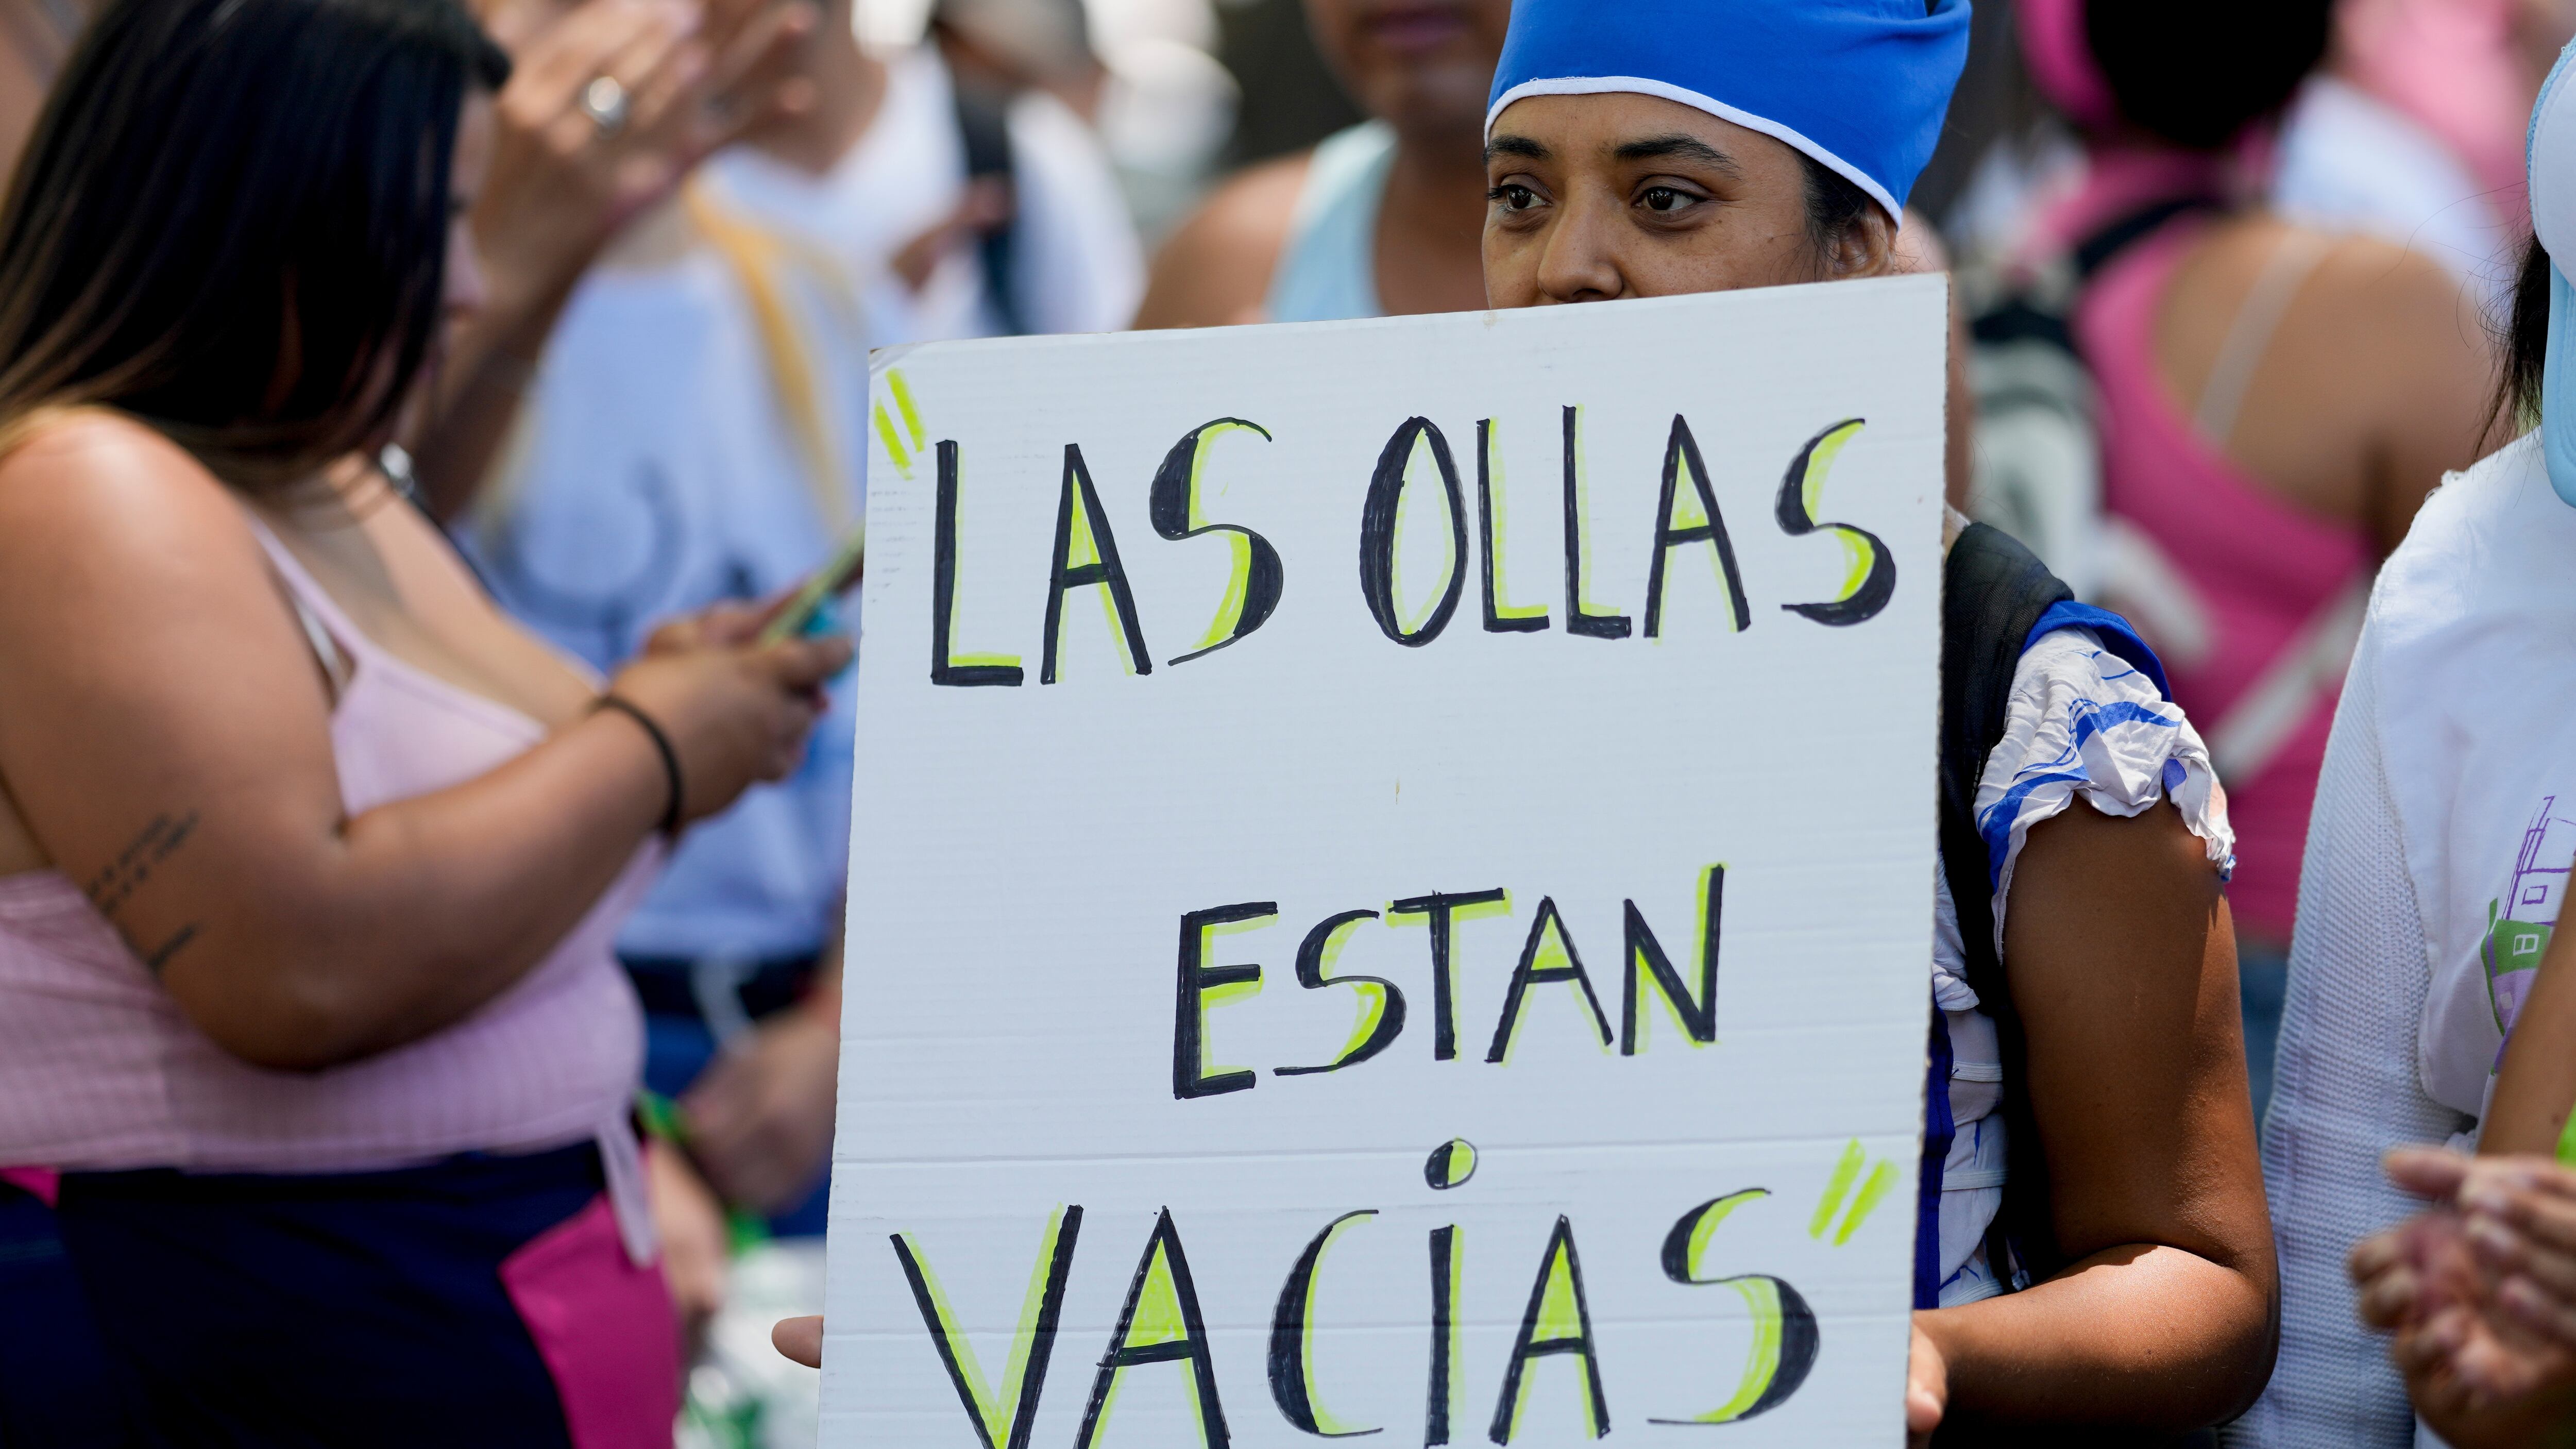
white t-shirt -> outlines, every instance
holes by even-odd
[[[886,270],[896,252],[955,211],[968,180],[950,73],[935,51],[923,48],[887,58],[887,90],[867,132],[833,170],[821,179],[747,147],[713,158],[704,173],[717,195],[759,219],[826,248],[855,281],[873,346],[998,334],[1002,330],[972,244],[949,253],[916,296]],[[1014,164],[1014,290],[1029,329],[1043,333],[1101,333],[1127,328],[1142,297],[1144,259],[1113,169],[1087,127],[1061,103],[1039,92],[1014,99],[1006,117]]]
[[[680,205],[644,223],[582,281],[549,343],[511,447],[460,538],[502,603],[526,624],[605,671],[631,656],[656,621],[721,600],[763,597],[790,588],[828,559],[838,535],[862,514],[870,347],[992,332],[998,327],[972,246],[949,256],[915,298],[888,271],[891,255],[954,210],[967,180],[946,68],[931,51],[892,57],[887,94],[869,130],[831,172],[818,178],[747,151],[716,158]],[[691,830],[618,943],[627,955],[757,960],[811,953],[835,931],[846,871],[852,712],[845,678],[799,773]],[[1078,121],[1051,99],[1025,98],[1010,113],[1018,198],[1016,261],[1031,325],[1094,330],[1125,326],[1141,288],[1142,260],[1108,167]],[[807,377],[811,426],[793,419],[739,259],[712,241],[706,220],[752,235]]]
[[[2553,493],[2536,433],[2445,480],[2382,570],[2334,727],[2312,820],[2264,1160],[2282,1268],[2284,1313],[2279,1365],[2262,1400],[2231,1433],[2230,1443],[2324,1449],[2393,1449],[2424,1442],[2381,1338],[2358,1324],[2343,1259],[2356,1239],[2401,1221],[2420,1205],[2384,1182],[2378,1162],[2388,1148],[2415,1143],[2473,1147],[2508,1028],[2558,916],[2576,849],[2576,670],[2568,667],[2576,626],[2576,513]]]
[[[2415,250],[2440,263],[2476,295],[2491,317],[2502,318],[2508,306],[2520,227],[2496,211],[2476,177],[2434,137],[2409,117],[2342,80],[2320,74],[2305,85],[2283,122],[2272,195],[2273,206],[2286,218],[2323,229],[2362,232]]]

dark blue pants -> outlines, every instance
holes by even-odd
[[[115,1449],[133,1442],[124,1416],[125,1402],[112,1376],[86,1299],[61,1240],[53,1211],[39,1199],[13,1185],[0,1182],[0,1449],[56,1449],[56,1445]]]
[[[60,1202],[60,1229],[147,1445],[191,1449],[458,1449],[569,1449],[568,1433],[556,1385],[499,1277],[502,1262],[532,1239],[581,1211],[603,1188],[597,1150],[586,1144],[518,1158],[470,1155],[411,1170],[322,1176],[196,1175],[167,1171],[66,1175]]]

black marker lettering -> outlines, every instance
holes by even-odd
[[[1185,1100],[1250,1089],[1257,1084],[1257,1074],[1241,1068],[1208,1075],[1204,1059],[1205,995],[1216,988],[1260,981],[1263,969],[1255,964],[1208,966],[1204,964],[1207,930],[1214,926],[1265,919],[1276,915],[1276,902],[1240,903],[1188,913],[1181,918],[1173,1057],[1173,1086],[1176,1099]]]
[[[1227,430],[1244,429],[1271,440],[1269,431],[1243,419],[1225,418],[1204,424],[1184,436],[1167,454],[1153,481],[1150,497],[1150,520],[1159,537],[1176,542],[1217,532],[1234,535],[1238,550],[1235,583],[1228,596],[1235,603],[1232,620],[1219,620],[1206,643],[1167,662],[1174,665],[1196,659],[1240,641],[1262,625],[1276,608],[1285,576],[1277,550],[1264,538],[1247,527],[1200,522],[1200,474],[1207,442]]]
[[[1152,666],[1129,583],[1121,564],[1115,539],[1078,446],[1069,443],[1065,449],[1063,486],[1055,532],[1042,659],[1041,684],[1057,682],[1060,626],[1065,595],[1071,590],[1095,585],[1105,587],[1131,674],[1150,674]],[[1089,561],[1075,564],[1077,514]]]
[[[1506,999],[1485,1061],[1501,1064],[1508,1056],[1527,988],[1531,985],[1559,981],[1576,983],[1596,1022],[1603,1047],[1613,1042],[1610,1025],[1574,942],[1552,898],[1543,898],[1514,972]],[[1542,967],[1537,964],[1551,933],[1561,949],[1562,963]]]
[[[1388,917],[1419,914],[1428,916],[1432,959],[1435,1019],[1435,1060],[1451,1060],[1456,1057],[1454,1000],[1451,964],[1454,914],[1463,907],[1506,901],[1506,890],[1498,889],[1462,894],[1433,893],[1390,903]]]
[[[1359,567],[1363,595],[1377,624],[1390,640],[1412,648],[1426,644],[1443,632],[1462,595],[1468,542],[1461,480],[1444,435],[1427,418],[1413,417],[1400,426],[1381,453],[1367,495],[1361,529]],[[1448,580],[1440,600],[1419,629],[1408,632],[1403,626],[1394,592],[1397,518],[1416,441],[1428,441],[1444,493],[1450,533]]]
[[[1729,598],[1732,630],[1740,633],[1751,624],[1749,605],[1737,560],[1702,455],[1683,416],[1675,414],[1663,465],[1655,542],[1650,567],[1647,604],[1642,632],[1647,639],[1660,637],[1668,554],[1675,548],[1702,541],[1712,544]],[[1685,473],[1689,478],[1703,522],[1687,526],[1674,527],[1679,482]]]
[[[1304,1351],[1314,1278],[1325,1250],[1338,1230],[1352,1221],[1376,1215],[1373,1209],[1342,1214],[1315,1235],[1292,1268],[1276,1303],[1266,1366],[1273,1399],[1291,1426],[1305,1433],[1326,1438],[1358,1437],[1382,1432],[1377,1428],[1343,1429],[1332,1426],[1316,1400]]]
[[[1547,630],[1549,620],[1545,608],[1516,608],[1502,602],[1499,576],[1502,568],[1503,518],[1493,499],[1499,471],[1492,418],[1478,422],[1477,502],[1483,543],[1482,576],[1483,628],[1489,632],[1530,632]]]
[[[1661,1267],[1671,1281],[1688,1286],[1730,1285],[1745,1298],[1755,1318],[1754,1342],[1759,1346],[1747,1363],[1735,1394],[1720,1408],[1690,1419],[1649,1419],[1654,1424],[1706,1424],[1740,1422],[1780,1406],[1802,1386],[1818,1356],[1821,1335],[1814,1313],[1804,1296],[1783,1279],[1758,1274],[1711,1278],[1698,1276],[1697,1251],[1720,1220],[1746,1202],[1769,1195],[1767,1189],[1750,1188],[1709,1200],[1683,1214],[1669,1231],[1661,1249]]]
[[[1076,1449],[1090,1449],[1119,1375],[1133,1366],[1186,1360],[1192,1372],[1203,1449],[1226,1449],[1230,1439],[1220,1402],[1210,1346],[1188,1264],[1169,1209],[1163,1209],[1141,1260],[1101,1365],[1076,1442]],[[1149,1324],[1179,1323],[1181,1337],[1131,1343],[1141,1302],[1150,1291],[1157,1298]]]
[[[1568,1219],[1560,1215],[1551,1234],[1511,1355],[1488,1436],[1495,1445],[1509,1444],[1516,1429],[1524,1370],[1532,1359],[1556,1355],[1576,1355],[1582,1360],[1584,1403],[1590,1437],[1601,1438],[1611,1427],[1593,1340],[1593,1332],[1577,1253]]]
[[[1275,1075],[1294,1076],[1330,1072],[1366,1061],[1383,1051],[1400,1034],[1406,1019],[1405,998],[1395,984],[1382,978],[1358,975],[1327,977],[1323,974],[1326,956],[1334,949],[1340,932],[1359,921],[1378,918],[1377,911],[1361,909],[1342,912],[1326,919],[1310,931],[1299,948],[1295,972],[1302,988],[1313,990],[1332,985],[1349,985],[1366,1001],[1374,996],[1375,1020],[1365,1038],[1356,1038],[1341,1057],[1325,1066],[1274,1068]]]
[[[1856,625],[1876,616],[1890,602],[1896,582],[1896,566],[1883,541],[1874,534],[1851,525],[1815,519],[1813,502],[1839,450],[1865,426],[1865,420],[1854,418],[1837,423],[1809,439],[1787,470],[1776,502],[1778,524],[1786,535],[1797,538],[1824,528],[1840,532],[1858,560],[1866,559],[1866,571],[1857,566],[1842,598],[1828,602],[1782,605],[1782,609],[1834,627]]]
[[[937,473],[933,571],[931,677],[934,685],[961,687],[1022,685],[1024,674],[1015,658],[1007,662],[959,662],[950,650],[957,563],[957,516],[959,481],[959,446],[953,439],[936,443]]]
[[[1625,902],[1625,961],[1620,1052],[1634,1056],[1639,1041],[1640,975],[1641,966],[1682,1023],[1691,1040],[1704,1044],[1715,1042],[1717,979],[1725,866],[1714,865],[1704,875],[1698,992],[1694,995],[1670,961],[1633,900]]]
[[[1563,538],[1569,633],[1605,639],[1627,638],[1631,630],[1631,619],[1621,614],[1588,612],[1585,605],[1584,479],[1580,437],[1580,408],[1569,405],[1562,410],[1563,446]]]

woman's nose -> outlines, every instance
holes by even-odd
[[[1625,294],[1625,280],[1616,255],[1611,226],[1591,207],[1567,206],[1546,239],[1537,279],[1544,303],[1572,303],[1610,300]]]

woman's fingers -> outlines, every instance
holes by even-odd
[[[2542,1247],[2563,1254],[2576,1255],[2576,1203],[2557,1196],[2553,1191],[2528,1178],[2519,1181],[2501,1178],[2475,1178],[2462,1191],[2462,1206],[2476,1215],[2497,1217]]]
[[[2391,1182],[2402,1189],[2420,1197],[2443,1199],[2453,1196],[2470,1170],[2472,1160],[2460,1154],[2439,1149],[2419,1148],[2397,1148],[2383,1157],[2383,1170]]]
[[[504,93],[515,92],[543,116],[558,116],[571,109],[580,91],[640,34],[657,23],[658,6],[639,0],[588,0],[539,32],[514,57],[514,68]]]
[[[2357,1283],[2373,1277],[2404,1262],[2404,1254],[2399,1235],[2394,1229],[2368,1236],[2355,1243],[2347,1258],[2347,1274]]]
[[[1909,1449],[1926,1449],[1946,1413],[1946,1359],[1936,1342],[1918,1325],[1912,1329],[1906,1397],[1906,1421]]]
[[[2512,1273],[2503,1278],[2495,1293],[2496,1302],[2505,1317],[2522,1328],[2571,1351],[2576,1351],[2576,1305],[2566,1293],[2544,1286],[2526,1273]]]
[[[823,1319],[819,1316],[783,1319],[773,1328],[773,1344],[783,1356],[811,1368],[821,1368]]]
[[[696,144],[704,151],[718,149],[756,126],[806,108],[814,102],[812,82],[791,76],[797,48],[820,21],[818,11],[804,0],[778,6],[763,1],[726,37],[710,36],[715,56],[698,86],[692,122]]]
[[[2394,1327],[2413,1315],[2422,1299],[2419,1279],[2412,1270],[2401,1265],[2392,1266],[2360,1283],[2356,1299],[2356,1311],[2363,1322],[2377,1328]]]
[[[847,636],[826,635],[811,638],[791,639],[767,647],[759,653],[773,679],[785,690],[802,693],[816,689],[838,674],[852,660],[853,648]]]

